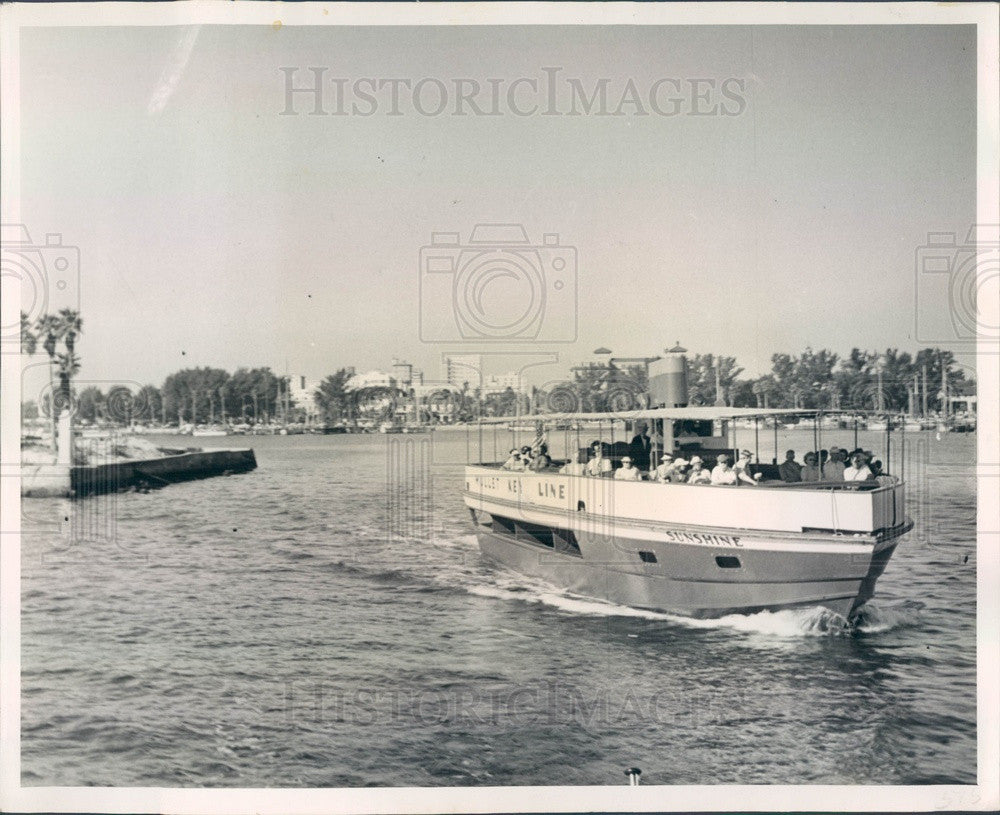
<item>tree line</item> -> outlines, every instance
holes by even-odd
[[[619,411],[646,407],[648,386],[646,367],[592,363],[575,367],[568,379],[533,387],[520,394],[513,389],[486,393],[466,381],[454,392],[445,389],[417,398],[413,390],[402,386],[351,392],[345,387],[354,369],[342,368],[324,378],[312,395],[313,405],[298,403],[290,396],[290,377],[276,375],[269,367],[242,367],[233,372],[211,367],[186,368],[168,375],[160,387],[114,385],[106,391],[92,385],[75,392],[71,382],[81,366],[74,347],[83,327],[78,313],[66,308],[57,315],[45,315],[33,322],[22,313],[22,350],[30,356],[44,350],[50,360],[50,385],[39,404],[25,404],[25,419],[42,413],[55,423],[61,411],[71,408],[78,418],[87,422],[187,424],[234,422],[257,423],[304,421],[310,413],[326,424],[349,422],[361,417],[378,420],[393,419],[404,405],[420,422],[471,421],[479,417],[526,415],[531,413]],[[725,404],[730,407],[884,411],[942,411],[944,381],[950,394],[974,392],[975,384],[956,363],[952,352],[935,348],[921,350],[914,355],[891,347],[880,353],[854,348],[844,358],[829,350],[808,348],[800,354],[774,353],[770,373],[759,377],[743,377],[744,370],[733,356],[702,354],[688,355],[688,400],[691,405]]]
[[[771,356],[771,372],[759,377],[746,377],[734,356],[697,354],[688,357],[688,403],[692,406],[722,404],[729,407],[902,412],[920,412],[924,406],[930,412],[943,410],[944,382],[950,395],[975,392],[975,384],[956,363],[952,352],[939,349],[923,349],[914,355],[891,347],[880,353],[853,348],[845,358],[825,348],[818,351],[808,348],[798,356],[780,352]],[[540,395],[547,408],[560,411],[565,403],[582,412],[644,408],[648,374],[643,366],[616,367],[594,364],[575,369],[573,379]]]

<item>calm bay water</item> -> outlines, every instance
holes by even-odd
[[[566,596],[551,588],[483,562],[458,493],[462,466],[479,437],[452,430],[425,436],[249,437],[193,440],[204,447],[253,446],[260,467],[253,473],[81,501],[28,501],[22,545],[22,778],[25,785],[195,786],[400,786],[624,783],[623,767],[640,766],[645,784],[751,783],[975,783],[976,772],[975,603],[975,436],[910,434],[906,465],[916,529],[898,548],[856,633],[834,633],[818,609],[695,622]],[[778,448],[807,449],[811,433],[782,432]],[[880,451],[885,436],[862,433],[861,444]],[[823,442],[853,446],[850,433],[832,433]],[[771,457],[771,440],[761,433],[761,456]]]

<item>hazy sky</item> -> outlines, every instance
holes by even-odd
[[[914,309],[920,305],[926,340],[949,338],[948,296],[939,276],[919,275],[914,257],[930,232],[966,232],[975,219],[975,43],[973,27],[642,27],[296,28],[204,26],[197,30],[183,27],[24,29],[21,42],[22,216],[37,243],[50,231],[81,248],[84,380],[123,379],[157,383],[178,367],[262,365],[318,377],[345,365],[384,369],[398,355],[438,376],[442,352],[475,350],[475,346],[421,342],[420,251],[434,232],[459,232],[464,243],[477,222],[522,223],[535,245],[549,232],[577,250],[576,282],[567,268],[563,290],[546,301],[543,335],[572,336],[572,311],[579,317],[574,343],[516,347],[559,352],[561,371],[605,344],[621,355],[655,354],[678,339],[692,351],[734,354],[751,374],[766,372],[771,353],[817,347],[919,348]],[[296,85],[311,83],[310,66],[325,67],[324,109],[336,108],[334,77],[346,79],[347,105],[356,79],[439,79],[451,95],[445,114],[421,115],[404,88],[399,115],[390,115],[388,90],[379,91],[375,115],[311,116],[312,100],[295,96],[297,115],[286,115],[284,67],[297,67]],[[657,87],[680,107],[679,115],[635,115],[638,105],[624,105],[624,115],[515,115],[506,105],[509,85],[521,77],[539,82],[559,66],[557,110],[570,110],[570,78],[590,93],[600,79],[608,79],[608,109],[615,109],[630,78],[642,100],[660,78],[678,81]],[[451,115],[456,77],[502,88],[499,116]],[[446,287],[427,294],[425,335],[456,331]],[[514,105],[545,107],[545,94],[520,83]],[[436,83],[425,84],[422,105],[434,107]],[[690,115],[720,105],[734,115]],[[692,86],[709,94],[703,102],[691,100]]]

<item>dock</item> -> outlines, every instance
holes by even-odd
[[[253,449],[178,450],[163,448],[166,455],[155,458],[121,460],[90,465],[48,465],[22,468],[22,497],[77,497],[114,492],[131,488],[156,488],[184,481],[248,472],[256,468],[257,464]]]

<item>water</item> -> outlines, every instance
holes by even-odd
[[[22,778],[24,785],[202,786],[375,786],[624,784],[623,767],[640,766],[645,784],[767,783],[879,784],[976,782],[975,600],[976,585],[974,436],[916,434],[906,462],[917,529],[901,544],[855,632],[845,633],[820,609],[693,621],[577,598],[482,562],[458,493],[468,443],[464,431],[418,437],[353,436],[196,439],[202,447],[252,445],[261,466],[246,474],[79,502],[29,501],[22,548]],[[805,450],[812,434],[783,431],[778,447]],[[73,541],[65,531],[67,518],[90,538]],[[861,443],[875,450],[884,437],[862,434]]]

